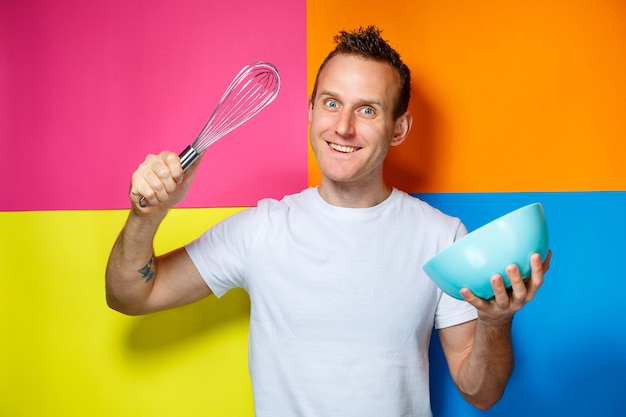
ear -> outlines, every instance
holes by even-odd
[[[396,146],[401,144],[407,137],[410,131],[412,124],[412,114],[407,110],[404,114],[397,118],[395,122],[395,127],[391,142],[391,146]]]
[[[312,99],[311,95],[308,99],[308,113],[307,115],[308,119],[308,123],[310,124],[312,119],[313,105]]]

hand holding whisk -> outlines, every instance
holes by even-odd
[[[244,123],[257,114],[275,99],[280,89],[280,78],[277,70],[272,64],[265,62],[257,62],[244,67],[232,81],[219,101],[207,123],[196,139],[179,155],[183,171],[187,170],[200,155],[205,150],[212,144]],[[149,205],[143,196],[139,202],[141,208]]]

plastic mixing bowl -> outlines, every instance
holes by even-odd
[[[469,288],[476,296],[487,299],[494,296],[490,279],[495,274],[501,275],[507,288],[511,286],[505,270],[508,265],[517,264],[524,279],[531,275],[530,256],[538,252],[543,260],[548,254],[548,228],[542,205],[538,202],[515,210],[479,228],[460,239],[436,255],[425,264],[423,268],[426,273],[444,292],[458,299],[462,299],[459,291],[463,288]]]

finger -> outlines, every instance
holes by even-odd
[[[156,174],[162,185],[155,191],[165,191],[169,193],[173,192],[181,181],[182,183],[183,174],[180,160],[177,155],[171,152],[163,152],[158,159],[154,160],[151,166],[152,171]]]
[[[136,190],[131,191],[131,201],[136,205],[142,208],[145,208],[150,206],[154,206],[158,205],[159,201],[156,192],[152,188],[145,184],[139,188],[138,186]]]
[[[149,190],[146,191],[146,198],[149,199],[153,194],[156,199],[156,203],[161,202],[166,202],[177,189],[180,183],[182,183],[184,176],[179,157],[175,154],[171,152],[163,152],[157,157],[147,159],[142,171],[144,175],[144,180]],[[155,201],[150,200],[151,204],[155,204]]]
[[[528,294],[527,299],[529,301],[533,298],[541,285],[542,285],[544,281],[545,261],[543,264],[539,254],[533,254],[530,259],[531,269],[531,276],[527,286],[528,290]],[[549,254],[546,259],[549,265]]]
[[[501,275],[497,274],[491,277],[491,284],[494,294],[494,300],[496,305],[501,309],[507,309],[510,304],[510,299],[503,279]]]
[[[130,200],[133,205],[142,208],[152,205],[158,204],[156,194],[146,182],[145,182],[143,170],[145,169],[141,164],[137,171],[134,172],[131,178]]]
[[[143,209],[149,206],[156,206],[169,200],[178,190],[183,185],[183,190],[189,186],[198,167],[198,163],[202,156],[187,169],[189,170],[183,171],[180,159],[178,155],[172,152],[165,151],[158,155],[148,155],[144,161],[133,174],[131,181],[130,199],[132,204]]]
[[[130,193],[130,198],[132,206],[136,206],[141,208],[145,208],[150,206],[150,201],[139,192],[131,189]]]
[[[179,156],[171,152],[162,152],[160,156],[164,164],[168,169],[171,177],[175,184],[181,184],[184,178],[184,174]]]
[[[138,168],[132,176],[131,189],[131,201],[136,205],[143,208],[158,205],[159,202],[167,199],[167,189],[172,187],[173,182],[169,169],[160,158],[154,155],[148,155],[143,163]]]
[[[550,263],[552,255],[552,251],[550,250],[549,249],[545,259],[543,263],[543,269],[544,273],[548,271],[550,267]]]
[[[470,289],[466,288],[461,288],[460,293],[461,297],[467,302],[472,305],[479,310],[483,309],[488,303],[487,301],[474,295]]]
[[[508,266],[506,270],[507,276],[511,284],[511,295],[512,301],[514,305],[519,306],[523,305],[526,301],[528,294],[528,290],[526,284],[520,271],[517,265],[513,265]]]

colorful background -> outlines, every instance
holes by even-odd
[[[147,153],[183,149],[198,133],[228,82],[244,64],[258,60],[272,61],[280,70],[283,84],[279,98],[259,116],[209,149],[187,200],[166,218],[155,243],[158,253],[183,245],[219,220],[265,197],[279,197],[319,182],[319,174],[307,145],[306,104],[318,64],[332,46],[332,37],[337,31],[376,23],[412,69],[414,128],[409,140],[391,152],[385,172],[390,183],[427,200],[450,214],[460,216],[471,230],[504,213],[531,202],[542,202],[548,219],[554,262],[539,296],[515,317],[516,370],[501,402],[484,414],[465,404],[452,385],[435,336],[430,350],[434,416],[621,415],[626,407],[626,334],[623,295],[626,291],[623,238],[626,234],[626,4],[617,0],[497,2],[437,1],[296,1],[116,0],[85,2],[77,0],[3,0],[0,4],[0,309],[0,416],[62,415],[67,416],[252,416],[252,399],[247,370],[247,295],[235,290],[220,300],[211,298],[184,308],[141,317],[126,317],[105,307],[103,278],[108,252],[127,215],[129,177]]]

